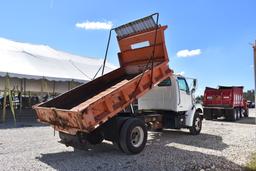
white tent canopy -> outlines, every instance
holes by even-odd
[[[70,54],[65,52],[58,51],[53,49],[48,46],[42,45],[34,45],[26,43],[22,43],[11,41],[0,37],[0,76],[5,77],[7,74],[11,77],[23,78],[32,79],[40,79],[44,78],[49,80],[62,81],[69,81],[73,80],[75,81],[84,82],[92,80],[97,72],[100,71],[96,76],[100,76],[103,62],[103,59],[99,59],[84,57],[79,56]],[[116,68],[116,67],[107,62],[105,69],[105,73],[109,72]]]

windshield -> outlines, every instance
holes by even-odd
[[[184,78],[178,77],[177,82],[178,80],[179,89],[183,91],[187,91],[185,92],[189,91],[189,90],[186,80]]]

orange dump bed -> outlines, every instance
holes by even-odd
[[[126,24],[115,29],[119,45],[121,51],[118,54],[121,67],[107,74],[97,78],[94,80],[73,89],[47,102],[34,106],[38,117],[39,121],[51,124],[56,130],[62,131],[71,134],[76,134],[77,131],[88,132],[92,131],[105,122],[116,115],[127,107],[139,97],[148,92],[153,85],[171,76],[172,72],[168,66],[168,58],[164,38],[164,31],[168,26],[157,26],[151,16],[145,18]],[[146,25],[142,23],[147,23]]]

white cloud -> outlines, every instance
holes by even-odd
[[[184,76],[185,74],[185,72],[183,71],[179,72],[173,74],[178,75]]]
[[[254,68],[254,66],[252,65],[249,66],[252,68]]]
[[[104,29],[108,30],[112,28],[113,25],[111,21],[104,22],[92,21],[85,21],[87,22],[76,23],[76,27],[79,28],[81,28],[87,30],[100,30]]]
[[[179,57],[190,57],[200,55],[202,53],[201,50],[201,49],[190,50],[184,49],[186,50],[181,50],[176,53],[176,56]]]

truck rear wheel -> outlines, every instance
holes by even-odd
[[[70,146],[74,148],[74,150],[87,150],[87,142],[84,134],[80,132],[79,132],[75,135],[68,134],[63,132],[59,131],[59,136],[61,140],[60,143],[65,144],[67,147]]]
[[[189,128],[191,134],[194,135],[198,135],[200,132],[202,128],[202,119],[197,111],[194,116],[193,123],[192,127]]]
[[[230,112],[230,116],[229,120],[232,121],[236,121],[237,119],[237,110],[236,109],[232,109]]]
[[[87,140],[90,144],[94,145],[102,143],[102,142],[104,139],[104,138],[101,131],[98,131],[96,130],[87,135]]]
[[[204,118],[207,120],[212,120],[213,119],[212,114],[212,113],[211,109],[205,109],[204,112]]]
[[[134,118],[130,118],[132,119],[128,119],[121,128],[119,139],[120,147],[122,151],[128,154],[135,154],[139,153],[144,149],[147,139],[147,131],[145,125],[145,123],[141,120]]]
[[[234,110],[236,110],[236,116],[238,117],[236,117],[238,121],[240,118],[240,112],[238,108]]]

